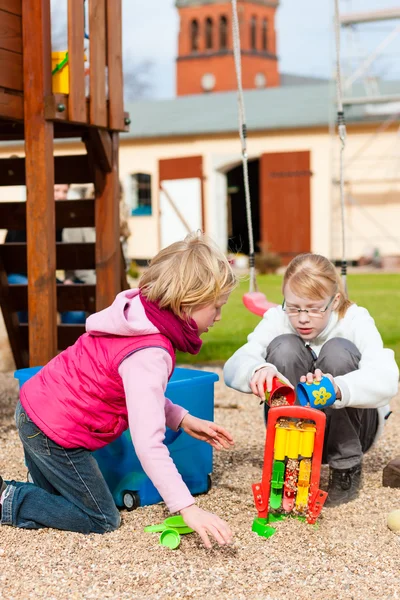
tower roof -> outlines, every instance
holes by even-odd
[[[198,6],[213,4],[223,4],[229,1],[227,0],[176,0],[175,4],[177,8],[182,8]],[[262,5],[276,7],[279,5],[279,0],[242,0],[249,3]]]

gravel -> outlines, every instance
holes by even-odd
[[[168,515],[163,505],[141,508],[130,513],[124,511],[122,527],[116,532],[105,535],[83,535],[53,530],[31,531],[0,527],[0,597],[8,600],[21,599],[72,600],[95,599],[134,600],[195,599],[217,597],[223,600],[342,599],[400,599],[400,536],[387,529],[386,520],[389,512],[400,507],[400,489],[382,488],[382,468],[400,452],[399,430],[400,422],[400,394],[393,402],[393,413],[387,425],[385,436],[365,457],[363,489],[358,499],[351,503],[334,509],[325,509],[314,527],[292,519],[278,523],[276,535],[269,539],[264,539],[251,532],[252,521],[256,515],[250,484],[260,481],[265,437],[261,406],[256,398],[234,392],[219,382],[216,386],[216,421],[227,427],[235,437],[234,450],[216,454],[212,491],[198,499],[199,505],[226,518],[235,532],[233,547],[205,550],[196,534],[182,536],[181,546],[175,551],[159,546],[157,534],[144,533],[144,526],[160,522]],[[0,374],[0,472],[4,478],[26,478],[21,448],[13,421],[13,412],[17,397],[17,387],[11,373]],[[321,483],[326,484],[327,470],[324,466]],[[221,368],[207,368],[221,374]]]

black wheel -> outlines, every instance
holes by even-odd
[[[122,494],[122,499],[124,508],[129,511],[133,511],[134,510],[140,506],[140,498],[138,493],[127,490],[125,490]]]
[[[208,474],[207,477],[207,492],[209,492],[211,490],[212,486],[212,479],[211,474]]]

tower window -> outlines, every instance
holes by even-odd
[[[220,20],[219,33],[220,40],[219,41],[220,49],[222,50],[227,49],[228,45],[228,20],[226,16],[221,16]]]
[[[252,50],[256,50],[257,48],[257,19],[254,15],[251,19],[250,26],[250,46]]]
[[[206,38],[205,42],[205,46],[207,50],[212,49],[213,47],[213,21],[210,17],[206,19],[205,30],[205,38]]]
[[[268,49],[268,23],[267,19],[264,19],[262,25],[262,49],[263,51],[267,51]]]
[[[199,25],[198,20],[194,19],[191,21],[190,28],[191,50],[193,52],[195,52],[199,50]]]

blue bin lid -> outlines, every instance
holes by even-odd
[[[169,383],[169,385],[173,385],[173,387],[190,386],[191,382],[196,385],[207,383],[213,383],[219,380],[219,377],[216,373],[200,370],[181,368],[177,367],[174,371]],[[21,385],[35,375],[35,374],[43,368],[41,366],[37,367],[33,367],[16,370],[13,376],[18,380]]]
[[[38,367],[33,367],[16,370],[14,373],[14,377],[19,381],[20,386],[32,377],[43,368],[40,366]]]
[[[169,386],[177,387],[190,386],[191,382],[194,385],[213,383],[219,380],[219,376],[215,373],[207,371],[191,369],[181,368],[177,367],[174,371],[169,383]]]

